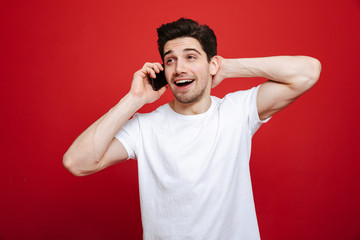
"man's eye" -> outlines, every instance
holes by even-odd
[[[170,58],[166,60],[166,63],[170,63],[174,61],[175,60]]]
[[[188,59],[195,59],[195,56],[191,55],[190,56],[189,54]]]

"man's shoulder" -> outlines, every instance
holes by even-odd
[[[235,103],[237,104],[242,103],[244,104],[257,94],[258,87],[253,87],[253,88],[242,90],[237,91],[233,92],[227,94],[222,98],[220,100],[222,104],[231,103]]]
[[[143,120],[151,120],[160,118],[168,114],[169,112],[169,107],[168,103],[165,104],[160,106],[156,109],[150,112],[144,113],[136,113],[135,116],[140,119]]]
[[[240,90],[226,94],[224,98],[239,98],[246,97],[253,94],[256,94],[257,91],[259,86],[255,87],[253,87],[249,89]]]

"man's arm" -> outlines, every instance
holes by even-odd
[[[216,86],[223,80],[227,78],[248,77],[263,77],[269,79],[267,82],[263,83],[259,89],[257,97],[257,107],[260,119],[263,120],[269,117],[283,109],[312,87],[318,80],[321,70],[321,65],[318,60],[310,57],[302,56],[282,56],[258,58],[225,59],[219,56],[215,56],[219,59],[220,68],[218,72],[214,77],[212,87]]]
[[[146,63],[143,68],[135,73],[129,93],[117,104],[81,134],[73,143],[63,157],[63,164],[71,173],[77,176],[81,176],[88,175],[103,169],[109,166],[127,159],[128,155],[123,145],[114,137],[116,134],[132,115],[144,105],[156,101],[166,91],[167,87],[164,87],[158,91],[154,91],[148,80],[149,74],[155,79],[155,73],[163,69],[160,63]]]

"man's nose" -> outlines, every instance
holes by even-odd
[[[186,68],[185,64],[182,60],[178,60],[176,63],[176,73],[179,74],[186,73]]]

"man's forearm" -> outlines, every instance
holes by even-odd
[[[64,166],[75,175],[81,176],[93,173],[118,162],[126,159],[127,155],[126,150],[122,144],[114,140],[114,136],[136,111],[146,104],[151,103],[159,99],[165,92],[167,88],[164,87],[155,92],[149,82],[149,75],[155,77],[155,73],[163,69],[160,63],[145,63],[143,67],[135,73],[132,82],[131,88],[128,94],[116,105],[108,112],[94,123],[79,136],[70,147],[63,157]]]
[[[82,170],[92,171],[92,170],[96,169],[101,159],[109,147],[115,135],[134,113],[144,105],[143,100],[129,93],[116,105],[84,131],[73,143],[64,156],[64,164],[70,171],[75,172]]]
[[[224,62],[224,78],[251,77],[263,77],[280,83],[289,84],[296,84],[297,79],[301,78],[304,79],[317,79],[318,77],[320,64],[319,61],[313,58],[304,56],[277,56],[273,57],[253,58],[225,59]]]

